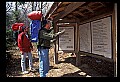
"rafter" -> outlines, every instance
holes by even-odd
[[[85,9],[89,10],[90,12],[94,13],[94,12],[89,6],[85,6]]]
[[[101,2],[97,2],[99,3],[103,6],[105,7],[105,4]]]
[[[85,16],[83,13],[76,11],[72,13],[79,14],[81,16]]]
[[[64,7],[60,7],[62,8],[58,8],[57,11],[58,12],[65,10],[64,9]]]
[[[86,2],[74,2],[70,4],[65,8],[65,10],[60,12],[55,18],[54,21],[58,21],[59,19],[64,17],[73,11],[77,8],[84,4]]]

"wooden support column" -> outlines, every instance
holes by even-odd
[[[81,65],[81,61],[80,58],[81,60],[80,56],[80,52],[77,52],[76,55],[76,66],[80,66]]]
[[[76,35],[75,39],[76,37],[75,41],[76,39],[76,45],[75,43],[76,49],[75,48],[76,52],[75,50],[76,53],[76,66],[80,66],[81,64],[80,59],[79,46],[79,27],[78,23],[76,23],[76,27],[75,34],[76,32],[75,37]]]
[[[113,53],[114,67],[114,76],[117,77],[117,3],[115,3],[114,6],[114,8],[112,16],[112,39],[113,49]]]
[[[115,60],[116,58],[115,70],[115,77],[117,77],[117,3],[115,3],[115,19],[116,23],[115,21],[116,29],[116,49],[115,47],[116,51],[114,52],[116,52],[116,56]]]
[[[56,40],[54,44],[55,45],[54,50],[54,64],[58,64],[58,49],[57,51],[58,48]],[[54,33],[57,32],[57,23],[55,22],[53,22],[54,29]]]

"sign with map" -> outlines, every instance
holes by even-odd
[[[79,26],[80,40],[80,51],[88,52],[91,53],[91,40],[90,27],[90,23],[87,23],[83,24]]]
[[[112,53],[111,44],[112,46],[111,41],[111,17],[108,17],[94,21],[91,22],[92,36],[92,53],[102,55],[109,58],[112,58]]]
[[[59,27],[59,31],[63,30],[64,28],[65,30],[64,34],[60,35],[59,37],[58,44],[59,46],[58,47],[59,49],[57,50],[73,50],[74,52],[74,27],[72,26],[70,27]]]

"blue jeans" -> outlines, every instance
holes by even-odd
[[[39,69],[40,77],[46,77],[47,72],[48,74],[49,68],[49,49],[38,48],[39,62]]]

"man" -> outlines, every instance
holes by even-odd
[[[47,74],[49,70],[49,52],[51,40],[53,40],[59,35],[63,33],[64,33],[65,30],[62,31],[54,34],[51,34],[51,30],[53,29],[50,29],[51,23],[51,21],[49,20],[43,20],[42,25],[43,25],[40,31],[39,32],[38,37],[39,41],[38,44],[38,48],[39,62],[39,69],[40,77],[46,77]]]
[[[18,35],[18,46],[21,52],[21,64],[22,72],[23,74],[27,74],[28,72],[27,70],[26,72],[26,67],[25,63],[26,59],[26,56],[28,56],[29,62],[29,70],[32,70],[33,68],[32,57],[31,50],[33,50],[33,47],[30,40],[28,36],[28,27],[23,26],[22,28],[22,32]]]

